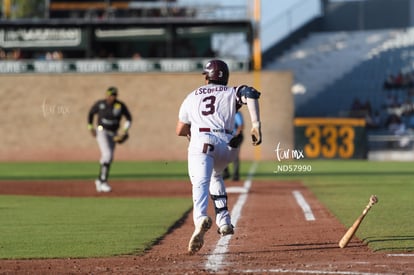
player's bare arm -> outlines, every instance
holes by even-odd
[[[177,122],[176,130],[176,134],[179,136],[185,136],[187,137],[191,135],[190,129],[190,125],[182,122],[180,121]]]
[[[243,85],[238,88],[238,94],[243,104],[246,104],[249,112],[252,124],[251,134],[252,140],[252,144],[255,146],[260,145],[262,141],[261,127],[260,116],[260,112],[258,99],[260,98],[260,94],[257,90],[252,87],[250,87]]]

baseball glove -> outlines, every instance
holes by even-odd
[[[240,134],[235,136],[229,141],[228,145],[233,148],[238,148],[241,144],[243,141],[243,136],[244,135]]]
[[[122,133],[124,134],[119,134],[114,136],[113,138],[114,142],[121,144],[125,142],[129,137],[129,134],[127,133]]]

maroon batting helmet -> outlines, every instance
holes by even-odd
[[[216,59],[212,60],[211,60],[204,66],[203,73],[205,76],[206,80],[208,80],[210,84],[211,83],[219,84],[223,85],[227,85],[229,76],[229,70],[227,65],[224,61]]]

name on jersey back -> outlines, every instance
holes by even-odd
[[[217,92],[223,91],[227,91],[228,87],[226,86],[214,86],[216,87],[211,87],[205,88],[207,87],[201,87],[195,91],[195,95],[203,95],[212,93]]]

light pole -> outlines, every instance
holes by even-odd
[[[48,19],[50,15],[49,12],[50,4],[50,0],[45,0],[44,9],[44,18]]]
[[[253,22],[254,20],[253,29],[253,60],[253,65],[254,63],[253,69],[256,70],[261,70],[262,63],[261,56],[261,51],[260,30],[261,8],[261,1],[259,0],[254,0],[253,15]]]
[[[3,14],[3,18],[6,19],[10,18],[11,6],[11,0],[3,0],[3,1],[2,5],[3,4],[2,8]]]

